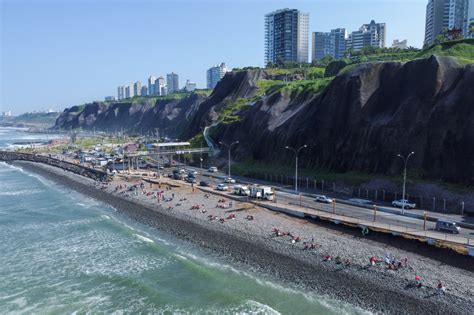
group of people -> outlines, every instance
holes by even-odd
[[[217,204],[216,207],[217,208],[225,209],[232,208],[233,205],[232,201],[229,201],[228,205],[226,205],[226,200],[224,199],[219,199]]]
[[[436,294],[439,295],[445,295],[446,293],[446,288],[444,284],[440,281],[438,281],[438,283],[436,287]],[[421,277],[417,275],[416,277],[415,275],[415,287],[417,288],[421,288],[423,285],[421,279]]]

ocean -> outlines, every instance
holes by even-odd
[[[153,228],[140,224],[117,212],[112,207],[65,188],[37,175],[7,164],[0,161],[0,313],[31,314],[111,313],[116,314],[144,313],[193,314],[354,314],[360,311],[346,304],[293,288],[228,264],[217,257],[209,256],[190,244],[184,243]],[[10,128],[0,128],[0,148],[10,147],[15,141],[42,140],[47,136],[30,134]]]

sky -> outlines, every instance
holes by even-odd
[[[184,85],[187,79],[197,83],[198,88],[204,88],[206,83],[206,70],[217,63],[225,62],[230,68],[249,66],[264,66],[264,14],[282,8],[294,8],[310,13],[310,31],[328,31],[334,28],[344,27],[350,32],[373,19],[377,22],[386,22],[388,47],[394,39],[407,39],[410,46],[422,47],[424,32],[426,0],[327,0],[323,1],[215,0],[176,0],[172,1],[144,0],[0,0],[0,111],[11,110],[13,114],[50,109],[62,110],[67,107],[97,100],[103,100],[105,96],[117,94],[117,86],[139,81],[145,83],[149,75],[164,76],[172,71],[179,74],[180,86]]]

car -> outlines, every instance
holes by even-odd
[[[225,179],[224,182],[227,183],[235,183],[236,182],[235,179],[229,177]]]
[[[173,179],[179,180],[183,179],[183,178],[182,174],[178,173],[173,173]]]
[[[196,183],[196,179],[193,177],[189,177],[189,176],[185,178],[186,182],[191,183]]]
[[[461,229],[456,223],[456,222],[449,221],[438,219],[436,223],[435,230],[438,231],[446,231],[450,232],[454,234],[459,234]]]
[[[392,206],[394,207],[398,207],[408,209],[413,209],[416,207],[416,203],[411,203],[407,200],[405,199],[401,199],[399,200],[395,200],[392,202]]]
[[[228,186],[226,184],[222,183],[218,184],[216,188],[218,189],[216,190],[224,191],[228,190]]]
[[[212,166],[208,168],[208,172],[215,172],[213,173],[217,172],[218,172],[218,171],[217,167]]]
[[[210,183],[207,181],[200,181],[199,185],[203,187],[207,187],[210,186]]]
[[[325,203],[332,203],[333,201],[333,199],[326,197],[328,196],[322,195],[316,195],[315,197],[315,201]]]
[[[187,176],[187,177],[194,178],[195,178],[195,174],[191,172],[189,172]]]
[[[200,173],[196,172],[198,171],[192,170],[188,173],[195,175],[198,175]]]

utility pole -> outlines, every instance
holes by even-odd
[[[307,148],[307,144],[303,145],[297,149],[287,146],[285,148],[294,152],[295,154],[295,193],[299,192],[298,191],[298,155],[301,149],[302,150],[303,148]]]
[[[410,157],[416,153],[412,152],[406,157],[406,158],[400,154],[396,155],[404,161],[404,169],[403,180],[402,205],[402,216],[404,213],[406,203],[405,200],[406,182],[406,178],[407,164]]]
[[[219,142],[221,145],[225,146],[228,150],[228,177],[231,178],[231,171],[230,173],[231,168],[230,164],[231,160],[231,156],[230,155],[231,149],[233,145],[239,144],[239,141],[237,140],[229,145],[225,143],[221,142]]]

